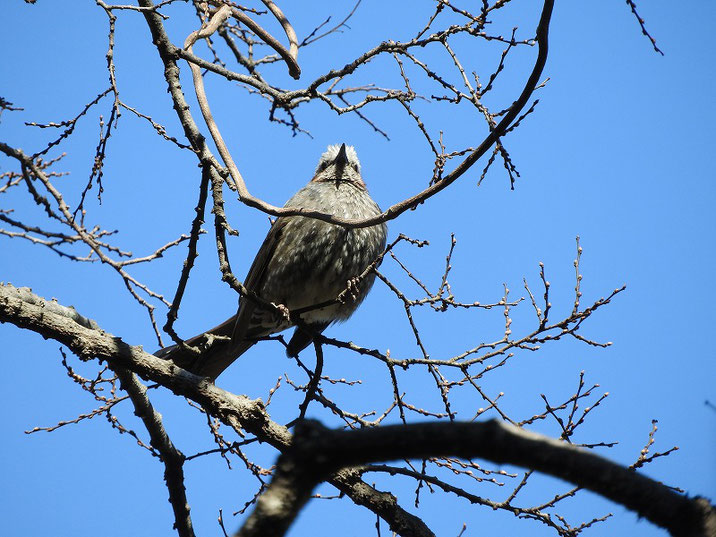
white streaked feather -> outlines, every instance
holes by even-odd
[[[326,163],[332,162],[337,156],[341,146],[339,143],[334,145],[329,145],[319,160],[316,172]],[[360,164],[354,146],[346,146],[346,153],[348,160],[348,164],[357,166],[358,171],[360,174]]]

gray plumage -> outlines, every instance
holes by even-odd
[[[295,356],[312,342],[314,333],[320,333],[331,323],[348,319],[364,299],[373,284],[375,276],[373,272],[361,280],[342,302],[319,308],[311,307],[332,301],[379,256],[385,248],[387,229],[385,224],[361,228],[349,229],[307,217],[280,217],[272,225],[249,270],[244,285],[265,300],[285,307],[307,325],[308,331],[297,327],[288,345],[287,354]],[[199,356],[175,345],[159,350],[156,355],[170,360],[189,371],[214,379],[260,338],[279,332],[296,324],[242,296],[236,315],[213,329],[187,340],[187,344],[203,350]],[[331,145],[321,157],[313,179],[286,203],[284,207],[299,207],[323,212],[347,219],[363,219],[380,214],[381,210],[371,198],[361,177],[360,166],[354,147]]]

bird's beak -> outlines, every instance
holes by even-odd
[[[334,161],[337,166],[343,168],[348,163],[348,159],[346,151],[346,146],[344,142],[341,146],[339,151]]]

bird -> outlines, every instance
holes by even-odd
[[[315,335],[322,333],[330,324],[348,319],[363,301],[374,283],[375,275],[373,270],[359,278],[375,261],[377,266],[386,245],[387,225],[383,223],[368,227],[350,228],[303,216],[282,216],[274,221],[249,270],[244,282],[246,289],[279,308],[268,308],[245,296],[240,297],[237,314],[210,330],[185,340],[185,344],[198,349],[200,353],[175,345],[160,349],[154,355],[170,360],[181,368],[213,380],[261,338],[280,332],[292,326],[297,326],[286,348],[286,355],[293,357],[312,343]],[[382,210],[370,196],[361,174],[361,167],[355,148],[343,145],[329,145],[320,158],[312,180],[285,203],[284,207],[315,210],[349,220],[359,220],[380,215]],[[342,301],[335,300],[347,288]]]

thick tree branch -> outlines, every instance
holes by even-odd
[[[280,536],[287,531],[302,506],[307,502],[314,487],[340,467],[353,467],[373,462],[401,459],[421,459],[438,456],[456,456],[466,459],[478,457],[502,464],[512,464],[546,473],[597,493],[630,509],[678,537],[711,537],[716,529],[716,508],[703,498],[689,498],[629,468],[614,463],[587,450],[510,425],[495,419],[484,422],[438,422],[386,426],[353,430],[330,430],[315,422],[304,422],[297,426],[292,446],[280,456],[272,482],[239,532],[237,537]]]
[[[206,379],[190,373],[169,362],[151,355],[138,346],[132,346],[101,330],[95,322],[79,314],[73,309],[43,299],[26,288],[17,288],[9,284],[0,284],[0,323],[8,322],[18,327],[35,332],[46,338],[53,339],[65,345],[82,360],[104,359],[113,367],[125,368],[148,380],[159,383],[177,395],[186,397],[197,403],[224,423],[238,431],[242,429],[254,435],[260,440],[281,451],[288,449],[292,441],[292,435],[287,428],[271,420],[261,399],[254,400],[222,390]],[[393,530],[406,537],[434,537],[432,533],[422,521],[399,506],[394,496],[377,490],[361,480],[357,472],[344,468],[328,478],[328,482],[335,486],[359,505],[365,506],[386,521]]]

